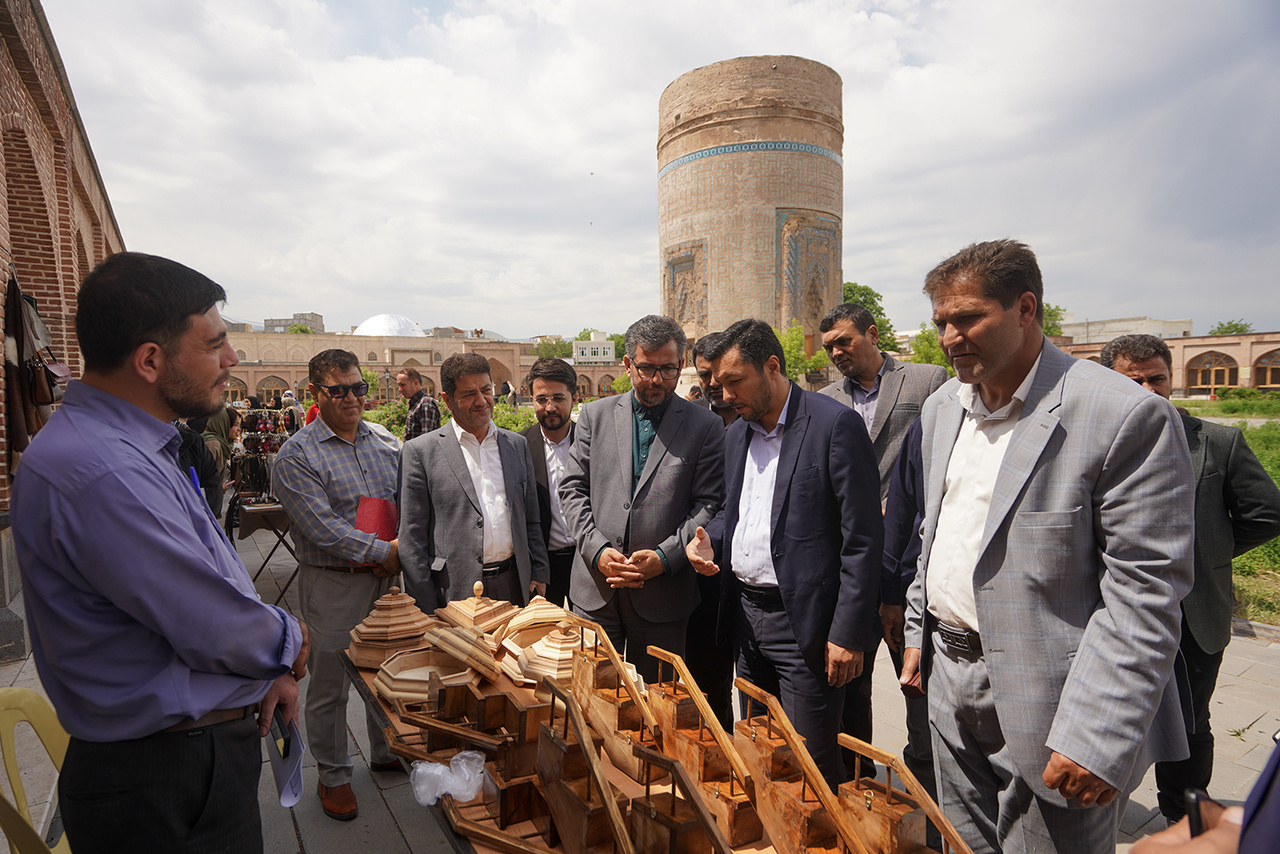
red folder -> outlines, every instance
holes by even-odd
[[[384,499],[362,496],[359,502],[355,526],[358,530],[376,535],[379,540],[388,541],[396,539],[398,527],[398,510],[394,502]]]

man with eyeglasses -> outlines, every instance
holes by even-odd
[[[599,623],[646,681],[657,679],[659,662],[645,652],[650,644],[684,655],[688,617],[699,601],[698,586],[684,549],[699,525],[705,525],[719,509],[723,488],[724,423],[712,412],[674,395],[688,341],[682,328],[670,317],[647,315],[626,330],[624,363],[634,387],[630,393],[586,404],[580,414],[567,472],[560,486],[560,500],[577,546],[569,590],[575,611]]]
[[[441,384],[445,403],[453,415],[449,423],[405,444],[400,458],[400,538],[406,590],[425,612],[472,595],[474,583],[482,581],[486,597],[526,605],[532,592],[545,593],[548,576],[547,557],[541,527],[533,465],[527,441],[519,434],[497,427],[493,420],[494,390],[489,361],[477,352],[451,355],[441,366]]]
[[[310,392],[319,409],[319,417],[290,438],[278,453],[271,473],[272,489],[290,517],[299,565],[299,595],[303,616],[312,631],[313,662],[305,709],[309,746],[318,766],[320,800],[325,814],[337,820],[355,819],[359,805],[350,785],[353,764],[349,755],[345,723],[349,681],[335,653],[349,645],[351,630],[371,612],[377,599],[389,590],[391,577],[399,572],[398,540],[385,541],[355,527],[361,497],[395,501],[399,441],[384,426],[362,420],[369,385],[362,378],[356,354],[333,348],[316,355],[309,363]],[[403,772],[403,766],[389,749],[378,720],[368,711],[365,720],[372,749],[371,770],[383,772]]]
[[[557,358],[541,358],[533,364],[528,377],[528,385],[532,392],[537,423],[522,431],[528,443],[537,482],[541,526],[548,553],[550,577],[546,596],[552,603],[563,606],[567,598],[575,547],[559,500],[559,486],[566,470],[575,428],[571,416],[572,408],[578,402],[576,370],[565,361]]]

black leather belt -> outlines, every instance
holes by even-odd
[[[324,566],[318,567],[323,570],[354,574],[361,573],[372,573],[375,567],[371,565],[345,565],[343,566]]]
[[[936,632],[940,640],[947,646],[953,650],[974,655],[982,655],[982,647],[979,633],[970,629],[957,627],[938,621],[935,627]]]
[[[739,582],[742,597],[759,609],[765,611],[781,611],[784,607],[779,587],[775,586],[758,586]]]
[[[574,555],[576,547],[571,545],[560,549],[552,549],[548,551],[549,556],[561,557]]]
[[[497,576],[505,572],[516,568],[516,563],[515,556],[513,555],[505,560],[482,564],[482,577],[488,578]]]
[[[214,726],[220,724],[242,719],[254,713],[258,708],[256,704],[232,709],[218,710],[213,710],[197,719],[188,718],[162,730],[158,734],[164,734],[182,732]]]

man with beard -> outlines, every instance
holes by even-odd
[[[699,380],[701,391],[700,405],[704,406],[720,416],[726,428],[740,417],[734,407],[724,401],[722,386],[715,381],[711,364],[705,357],[706,351],[713,344],[720,333],[713,332],[699,338],[693,348],[694,367]]]
[[[306,706],[307,731],[319,778],[318,794],[325,814],[337,820],[355,819],[359,805],[350,785],[353,764],[348,752],[345,715],[350,683],[336,653],[350,644],[350,631],[371,612],[377,599],[390,589],[390,577],[399,572],[398,541],[386,541],[356,527],[358,509],[364,497],[394,502],[399,442],[384,426],[362,421],[368,384],[363,380],[355,353],[333,348],[315,355],[309,362],[310,392],[319,409],[319,417],[290,438],[278,452],[271,474],[273,491],[290,517],[299,565],[300,601],[304,618],[311,628],[315,650]],[[366,723],[372,750],[371,770],[402,773],[404,767],[390,751],[377,716],[366,710]]]
[[[859,303],[844,303],[830,310],[819,324],[823,346],[843,378],[820,391],[854,409],[861,416],[876,453],[881,504],[886,502],[890,478],[908,430],[919,416],[924,401],[949,378],[946,369],[936,365],[901,362],[879,348],[879,334],[872,314]],[[848,687],[841,730],[869,743],[873,741],[872,685],[875,651],[869,652],[862,672]],[[882,577],[879,609],[884,635],[896,669],[902,665],[905,591],[901,577]],[[904,755],[916,768],[927,769],[933,759],[927,737],[927,708],[919,702],[907,705],[909,742]],[[866,761],[861,766],[874,777],[874,764]],[[846,764],[851,763],[853,754],[846,751]]]
[[[216,305],[226,299],[224,289],[204,276],[166,258],[122,252],[105,260],[85,279],[77,299],[76,332],[86,367],[81,381],[70,383],[58,413],[34,439],[22,462],[14,487],[12,515],[34,657],[43,686],[71,738],[58,782],[60,807],[69,841],[77,852],[132,850],[263,850],[257,797],[261,760],[259,740],[278,708],[289,722],[297,716],[297,680],[306,673],[306,628],[281,609],[261,603],[240,560],[176,457],[180,440],[171,420],[207,416],[221,408],[230,368],[238,363]]]
[[[803,391],[787,379],[782,345],[767,322],[745,319],[730,326],[706,351],[725,397],[742,418],[726,431],[725,508],[688,544],[687,555],[694,569],[701,574],[724,574],[720,631],[733,630],[738,646],[738,675],[777,697],[801,736],[833,791],[845,777],[837,740],[845,685],[861,671],[865,651],[877,638],[874,610],[882,551],[882,524],[874,475],[875,459],[864,427],[856,413],[824,396]]]
[[[451,601],[472,597],[475,581],[483,582],[486,597],[526,605],[532,592],[545,593],[548,571],[531,456],[526,438],[493,423],[494,393],[489,361],[478,353],[452,354],[441,366],[441,385],[452,419],[449,423],[406,444],[401,454],[399,474],[400,530],[406,590],[427,614]]]
[[[646,654],[648,644],[684,655],[687,621],[698,601],[697,583],[684,551],[697,526],[707,523],[718,509],[722,490],[724,431],[719,418],[674,394],[685,356],[686,336],[679,324],[669,317],[649,315],[633,323],[625,333],[625,365],[633,384],[632,392],[584,405],[579,418],[568,471],[561,486],[561,501],[578,549],[573,568],[570,595],[576,611],[597,622],[648,683],[658,679],[658,660]]]
[[[537,484],[541,527],[548,554],[550,577],[546,597],[554,604],[563,606],[567,597],[575,547],[565,520],[559,497],[559,487],[568,463],[569,448],[573,441],[574,429],[571,412],[578,399],[576,370],[563,359],[543,358],[535,362],[529,373],[529,385],[532,392],[537,423],[522,431],[528,443]]]

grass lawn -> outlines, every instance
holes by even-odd
[[[1280,625],[1280,540],[1274,540],[1239,557],[1233,562],[1236,600],[1235,616],[1263,623]],[[1258,427],[1244,430],[1246,440],[1272,478],[1280,483],[1280,421],[1268,421]]]

